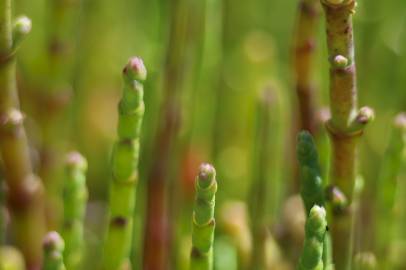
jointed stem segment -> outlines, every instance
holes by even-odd
[[[121,268],[128,260],[132,242],[133,216],[135,205],[135,192],[138,180],[138,165],[140,141],[140,132],[144,112],[143,91],[143,87],[142,83],[146,78],[146,70],[142,61],[140,58],[135,57],[130,59],[123,71],[124,86],[123,91],[123,96],[119,105],[118,141],[114,145],[112,156],[112,181],[110,186],[109,225],[107,234],[104,245],[104,254],[102,262],[102,268],[108,270],[116,270]]]
[[[323,270],[323,262],[322,258],[323,250],[323,245],[326,232],[327,225],[326,216],[326,212],[324,208],[316,205],[311,208],[311,209],[306,222],[305,231],[305,238],[303,250],[300,259],[299,263],[298,270]]]
[[[41,262],[41,243],[44,231],[44,227],[43,204],[42,199],[43,189],[40,180],[34,175],[30,159],[29,148],[23,123],[24,118],[22,114],[19,110],[19,103],[16,82],[16,63],[15,58],[16,50],[25,36],[27,35],[31,28],[31,23],[29,19],[25,17],[17,19],[13,29],[11,21],[11,0],[0,0],[0,114],[0,148],[5,180],[8,188],[8,200],[7,204],[12,216],[12,226],[15,240],[17,247],[21,250],[25,257],[26,263],[28,269],[38,269]]]
[[[215,194],[217,190],[217,183],[215,177],[215,168],[209,164],[202,164],[200,168],[199,174],[196,180],[196,198],[193,216],[192,246],[191,257],[190,270],[211,270],[213,267],[213,247],[215,223],[214,216],[215,198]]]
[[[365,126],[373,117],[372,109],[364,108],[358,111],[357,104],[356,69],[354,55],[354,48],[352,18],[356,4],[356,0],[321,0],[326,16],[327,40],[330,65],[330,96],[331,118],[327,125],[328,130],[331,136],[332,146],[332,154],[331,177],[332,184],[338,187],[343,193],[347,199],[348,203],[346,207],[341,212],[334,212],[334,220],[331,225],[332,229],[334,262],[337,269],[347,270],[351,265],[352,249],[352,218],[353,212],[351,206],[356,175],[357,145],[358,141],[358,137],[362,135]]]
[[[62,235],[66,243],[66,246],[64,254],[66,265],[68,269],[80,269],[80,265],[84,251],[83,247],[84,243],[84,220],[86,208],[86,204],[88,196],[88,192],[86,186],[86,179],[87,163],[86,159],[77,152],[72,152],[67,155],[65,169],[66,173],[66,177],[63,190],[64,211],[64,217],[62,231]]]

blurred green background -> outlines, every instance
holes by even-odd
[[[151,164],[160,157],[160,152],[154,150],[154,139],[159,120],[165,91],[176,93],[181,117],[179,132],[175,135],[170,175],[181,189],[171,189],[172,193],[183,193],[186,201],[193,197],[193,178],[201,161],[213,162],[217,169],[219,182],[218,206],[228,199],[246,199],[252,175],[251,150],[253,146],[255,107],[258,95],[266,87],[271,88],[275,97],[274,116],[275,127],[272,137],[274,148],[270,174],[273,180],[270,212],[273,219],[277,219],[284,200],[292,193],[290,186],[294,175],[295,160],[294,153],[297,128],[297,101],[292,72],[292,44],[298,1],[274,0],[256,0],[248,1],[226,0],[189,1],[175,0],[121,0],[117,1],[97,0],[83,0],[74,18],[73,27],[67,30],[67,36],[74,44],[69,64],[73,70],[69,76],[74,93],[69,109],[69,121],[63,124],[70,148],[80,150],[89,160],[88,184],[90,193],[88,236],[92,244],[100,240],[100,222],[108,192],[108,182],[110,177],[109,158],[117,121],[117,105],[121,92],[121,69],[131,55],[142,56],[148,71],[148,79],[145,88],[146,113],[143,127],[141,165],[141,180],[138,191],[137,216],[144,216],[146,185]],[[377,119],[367,130],[361,146],[361,169],[366,185],[363,195],[365,207],[364,214],[368,223],[368,204],[377,192],[376,181],[380,162],[387,143],[393,117],[397,112],[406,110],[406,0],[360,0],[354,20],[360,105],[367,105],[375,109]],[[47,52],[47,39],[54,26],[50,21],[48,1],[15,0],[16,14],[24,14],[32,18],[33,28],[32,33],[24,44],[18,57],[20,92],[23,110],[29,115],[27,129],[34,147],[43,139],[36,122],[35,111],[43,106],[33,105],[32,93],[38,93],[49,78],[49,62],[45,61]],[[317,105],[320,109],[328,106],[328,67],[323,18],[320,23],[314,76],[317,86]],[[365,249],[371,245],[373,231],[366,229],[359,234],[357,249]],[[171,63],[176,71],[166,76],[175,81],[171,89],[166,89],[165,68],[171,53],[177,57]],[[170,28],[174,21],[181,21],[175,28],[184,34],[170,44]],[[137,218],[136,239],[142,235],[142,218]],[[184,207],[185,216],[190,216],[191,207]],[[179,234],[188,234],[190,229],[186,226]],[[183,48],[176,52],[170,50],[177,45]],[[137,250],[143,241],[136,241]],[[179,7],[184,8],[188,12],[179,11]]]

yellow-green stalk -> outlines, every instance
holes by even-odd
[[[86,181],[87,161],[79,152],[72,152],[67,155],[65,163],[65,180],[63,190],[64,213],[62,227],[62,236],[65,241],[65,248],[64,255],[66,267],[69,269],[80,269],[81,263],[84,253],[84,220],[86,208],[86,204],[88,197],[88,193],[86,185]]]
[[[12,247],[8,246],[1,246],[0,249],[0,269],[3,270],[23,270],[27,269],[25,268],[24,259],[21,253],[16,249]]]
[[[347,199],[347,204],[342,211],[334,211],[331,226],[331,230],[333,245],[333,258],[336,269],[344,270],[351,269],[352,247],[353,220],[354,210],[352,206],[354,187],[357,174],[357,145],[366,125],[373,117],[373,111],[366,107],[358,109],[357,99],[356,70],[354,54],[354,48],[352,16],[355,12],[356,0],[321,0],[325,12],[327,40],[330,68],[330,104],[331,118],[326,125],[330,135],[332,148],[331,169],[331,183],[342,191]]]
[[[209,164],[202,164],[200,167],[199,173],[196,179],[196,196],[193,214],[192,231],[192,246],[190,266],[190,270],[209,270],[213,269],[213,247],[215,224],[214,214],[215,202],[215,194],[217,190],[216,172],[213,166]]]
[[[19,102],[16,79],[16,51],[22,40],[27,36],[31,29],[31,21],[26,17],[20,17],[12,24],[12,13],[11,0],[0,0],[0,115],[0,149],[5,181],[7,186],[7,205],[12,217],[11,225],[16,246],[20,249],[24,256],[28,269],[38,269],[42,259],[41,243],[44,232],[43,191],[41,182],[34,174],[30,158],[28,142],[23,124],[24,117],[19,108]]]
[[[121,269],[124,264],[128,263],[132,241],[133,217],[135,205],[135,194],[138,181],[138,165],[140,146],[140,132],[144,113],[143,90],[143,82],[146,78],[147,72],[142,60],[138,57],[134,57],[129,60],[123,71],[123,78],[124,82],[122,99],[119,104],[119,117],[117,133],[118,139],[114,146],[112,156],[112,180],[110,184],[109,217],[108,229],[104,245],[102,263],[102,269],[111,270]]]

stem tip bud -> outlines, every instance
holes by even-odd
[[[129,59],[129,60],[123,71],[124,75],[129,77],[130,79],[143,81],[146,79],[147,75],[147,71],[144,64],[142,59],[138,57],[133,57]]]

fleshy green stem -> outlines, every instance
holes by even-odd
[[[334,212],[331,228],[333,240],[333,256],[336,269],[345,270],[349,269],[351,265],[352,251],[353,214],[352,201],[355,182],[357,174],[357,144],[366,124],[374,117],[371,109],[365,107],[358,110],[357,103],[356,71],[354,55],[354,50],[352,18],[356,4],[356,0],[321,0],[323,5],[326,17],[327,41],[330,65],[330,98],[331,118],[326,125],[330,134],[332,145],[331,183],[342,191],[348,200],[346,207],[341,212]]]
[[[213,247],[215,223],[214,217],[215,199],[215,194],[217,190],[217,184],[215,176],[216,172],[213,166],[209,164],[202,164],[196,180],[196,197],[193,215],[192,246],[190,268],[192,270],[209,270],[213,269]]]
[[[135,192],[138,181],[138,165],[140,142],[140,132],[144,113],[143,90],[143,86],[142,82],[146,79],[147,72],[142,60],[138,56],[130,59],[123,71],[124,86],[123,89],[123,95],[119,105],[118,140],[114,146],[112,156],[112,179],[110,187],[109,220],[108,230],[104,244],[104,255],[102,261],[102,268],[108,270],[113,270],[120,269],[124,263],[128,261],[132,240],[133,216],[135,205]]]
[[[314,142],[312,137],[310,133],[306,131],[302,131],[298,136],[297,155],[300,164],[301,194],[305,207],[307,215],[310,213],[311,208],[315,205],[324,206],[325,201],[324,194],[324,190],[319,163],[317,150]]]
[[[64,246],[65,246],[64,241],[58,233],[54,231],[47,233],[43,241],[44,258],[43,263],[42,270],[66,270],[63,260],[63,256]]]
[[[315,51],[316,43],[317,28],[319,21],[320,10],[321,8],[319,0],[300,0],[299,3],[298,20],[296,24],[294,50],[294,68],[296,84],[296,90],[298,97],[300,117],[300,129],[307,130],[313,133],[316,128],[316,111],[314,105],[314,88],[312,76],[314,55]]]
[[[39,269],[42,254],[41,249],[41,243],[44,232],[44,221],[43,204],[42,200],[43,192],[41,181],[34,175],[30,159],[28,142],[23,124],[24,116],[19,110],[19,104],[16,80],[16,63],[15,56],[18,46],[31,29],[31,21],[24,16],[17,20],[13,29],[11,21],[11,0],[0,0],[0,113],[0,145],[1,157],[3,162],[4,176],[8,191],[7,197],[8,199],[7,205],[11,213],[13,230],[15,243],[24,255],[28,269],[36,270]]]
[[[402,167],[406,166],[406,161],[404,156],[406,149],[406,114],[402,113],[396,117],[393,125],[392,132],[387,150],[383,159],[380,175],[377,185],[378,191],[377,209],[378,209],[376,217],[377,223],[377,249],[381,255],[382,253],[381,259],[382,267],[385,269],[392,269],[388,264],[390,263],[388,246],[390,246],[393,239],[393,233],[395,217],[395,200],[397,193],[399,177],[401,173]],[[388,231],[390,236],[388,238]]]
[[[251,226],[252,236],[253,240],[251,258],[250,269],[267,269],[267,243],[270,233],[268,228],[270,223],[269,208],[269,198],[271,197],[269,193],[270,181],[269,167],[272,162],[272,135],[275,127],[271,124],[272,115],[272,106],[275,98],[271,90],[267,89],[262,94],[259,100],[255,124],[256,124],[255,143],[253,149],[253,163],[252,173],[253,177],[251,191],[249,199],[250,206]]]
[[[305,231],[305,237],[303,250],[299,261],[298,270],[323,270],[323,262],[322,258],[323,250],[323,245],[326,232],[327,225],[326,216],[326,212],[324,208],[316,205],[311,208],[310,213],[306,222]]]
[[[86,186],[86,181],[87,161],[79,152],[72,152],[67,155],[65,168],[66,172],[66,177],[63,190],[64,212],[62,235],[66,243],[66,247],[64,253],[67,269],[79,269],[83,257],[84,235],[84,229],[83,224],[85,215],[88,192]]]

